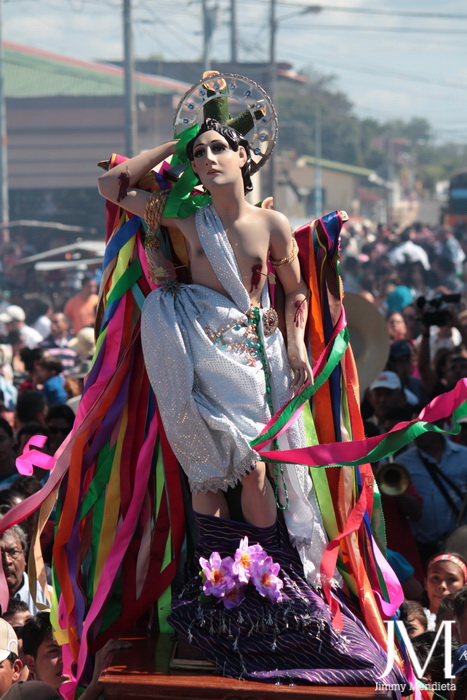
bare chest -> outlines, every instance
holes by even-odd
[[[263,229],[255,230],[248,227],[243,226],[224,231],[232,249],[239,268],[242,281],[250,296],[252,303],[259,302],[259,297],[267,276],[267,262],[269,246],[269,233]],[[216,271],[212,266],[202,244],[195,226],[189,227],[185,233],[190,264],[191,276],[194,283],[203,284],[224,293],[223,288]]]

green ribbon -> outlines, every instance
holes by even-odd
[[[349,333],[346,326],[335,338],[328,360],[323,369],[315,378],[314,384],[310,384],[297,395],[293,397],[289,403],[278,417],[274,424],[265,432],[250,442],[252,448],[266,441],[270,441],[288,421],[293,414],[307,401],[311,398],[314,394],[329,378],[332,372],[340,362],[349,342]]]
[[[212,201],[210,195],[201,195],[191,196],[192,191],[199,183],[198,177],[195,174],[191,165],[186,156],[186,148],[188,143],[198,134],[200,127],[197,123],[181,132],[179,139],[175,147],[175,154],[171,162],[172,167],[182,164],[186,165],[185,170],[171,190],[165,204],[163,215],[164,218],[185,218],[189,216],[206,204]]]

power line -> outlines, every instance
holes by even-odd
[[[313,57],[313,64],[325,64],[340,70],[361,73],[367,75],[383,76],[387,78],[393,78],[401,80],[445,87],[454,89],[467,90],[467,83],[459,83],[452,81],[438,81],[425,78],[421,76],[411,75],[406,72],[400,73],[389,68],[381,66],[379,70],[374,66],[365,65],[360,68],[351,66],[347,62],[343,63],[337,62],[327,59],[322,59],[319,57]],[[292,51],[287,54],[292,58],[303,60],[304,58],[303,54],[294,54]]]
[[[409,33],[426,34],[449,35],[467,35],[467,28],[463,30],[444,30],[414,27],[415,28],[401,27],[378,27],[371,25],[368,26],[323,24],[317,24],[313,22],[312,25],[312,29],[323,29],[351,31],[372,32],[386,32]],[[287,30],[292,30],[303,29],[303,25],[287,25]]]
[[[277,4],[289,9],[295,9],[299,12],[311,7],[316,8],[315,12],[322,12],[331,11],[375,15],[379,15],[399,17],[405,17],[443,19],[462,19],[467,20],[467,14],[451,13],[440,13],[412,11],[388,10],[380,10],[372,8],[351,7],[327,5],[313,5],[298,3],[294,3],[278,0]],[[239,4],[253,5],[253,4],[266,6],[270,5],[268,0],[239,0]],[[280,21],[280,15],[277,20]]]

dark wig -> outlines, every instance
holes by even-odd
[[[214,131],[224,137],[233,151],[237,152],[240,146],[244,147],[247,155],[247,160],[241,170],[244,184],[244,190],[245,194],[253,190],[253,186],[251,180],[251,171],[252,165],[250,147],[245,137],[234,129],[226,125],[223,125],[213,118],[207,118],[202,124],[198,133],[192,140],[188,142],[186,149],[186,156],[191,163],[194,159],[193,153],[195,144],[200,135],[208,131]]]

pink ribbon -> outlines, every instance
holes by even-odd
[[[376,561],[379,567],[387,589],[389,601],[385,601],[377,590],[372,589],[374,594],[378,600],[382,611],[385,616],[389,618],[394,615],[404,600],[404,593],[395,573],[384,556],[382,554],[373,536],[372,537],[372,547]]]
[[[433,399],[421,412],[417,419],[397,424],[390,432],[367,439],[348,442],[335,442],[288,450],[268,451],[259,450],[262,456],[273,461],[280,461],[311,466],[326,466],[344,464],[351,462],[365,461],[368,453],[375,449],[384,438],[406,427],[418,422],[426,422],[433,423],[451,416],[456,408],[467,401],[467,377],[459,381],[454,389]]]
[[[39,451],[30,448],[35,447],[42,448],[47,441],[47,437],[43,435],[33,435],[28,441],[24,447],[22,455],[16,458],[16,468],[20,474],[29,476],[33,474],[35,466],[47,470],[52,470],[55,466],[56,462],[56,458]]]

